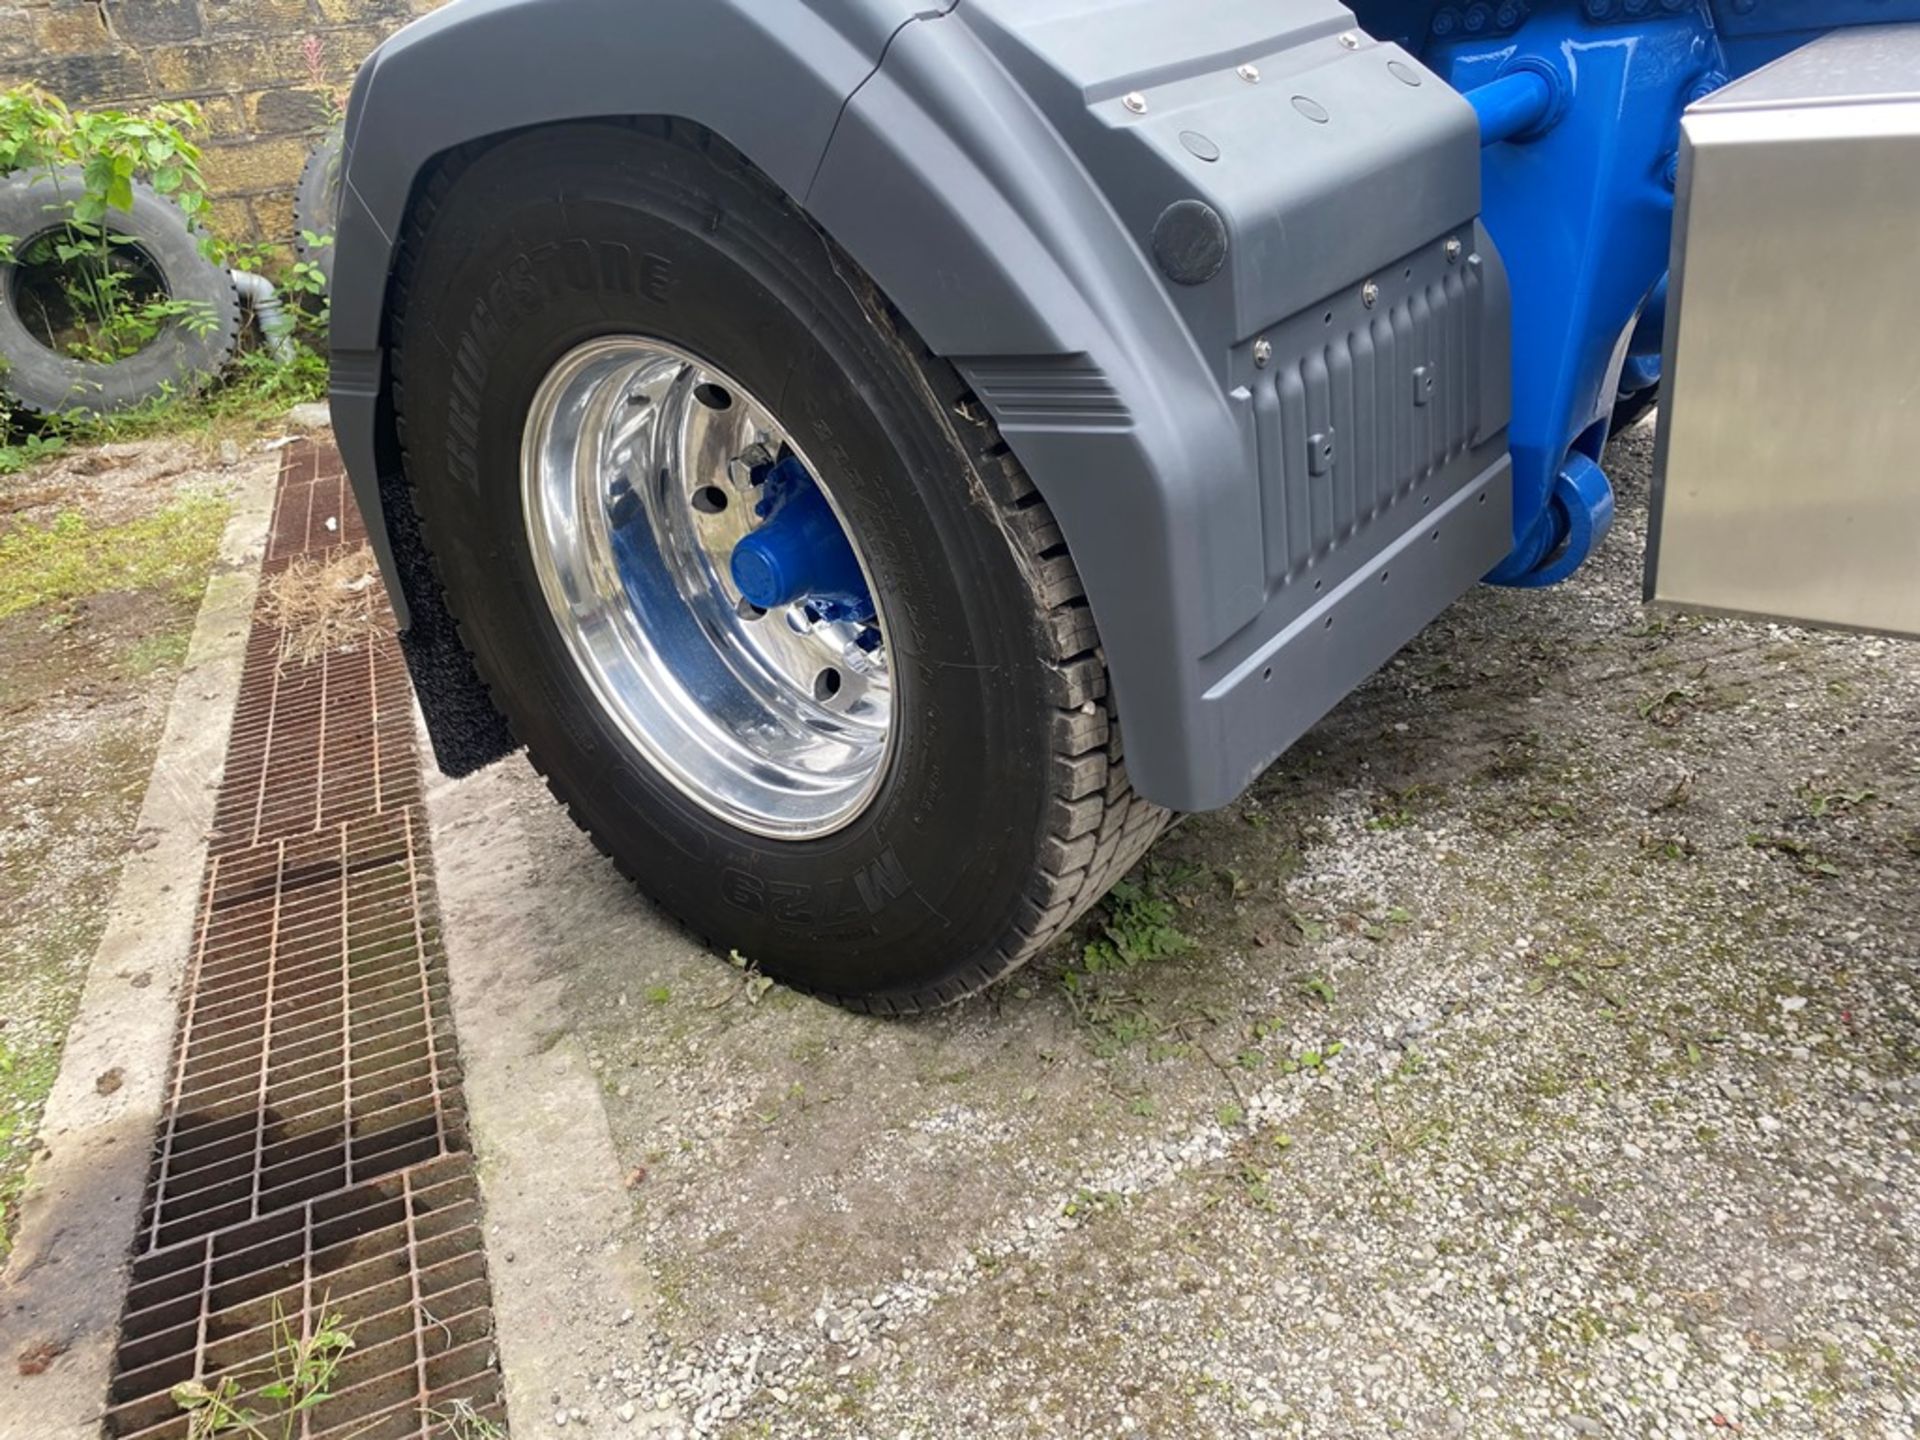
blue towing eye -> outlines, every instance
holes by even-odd
[[[798,458],[788,456],[754,473],[761,495],[754,508],[764,522],[734,546],[729,567],[735,585],[746,600],[765,611],[802,602],[817,619],[867,621],[874,619],[875,609],[859,561],[833,509]]]

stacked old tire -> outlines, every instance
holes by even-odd
[[[235,351],[242,317],[239,300],[228,271],[203,256],[198,238],[179,209],[145,184],[135,184],[130,208],[109,211],[102,222],[114,245],[136,256],[168,300],[179,302],[178,312],[137,352],[109,362],[79,357],[56,347],[21,314],[22,268],[41,243],[70,229],[71,204],[85,189],[79,170],[19,171],[0,180],[0,234],[14,237],[10,258],[0,265],[0,385],[15,410],[44,415],[75,411],[109,414],[193,390],[225,365]]]
[[[299,257],[319,268],[330,289],[333,273],[333,239],[339,204],[344,135],[344,127],[336,123],[309,155],[296,188],[294,202],[295,248]]]

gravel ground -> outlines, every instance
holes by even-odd
[[[1779,1435],[1910,1437],[1920,1432],[1920,649],[1894,642],[1648,613],[1637,599],[1652,432],[1643,426],[1613,448],[1622,519],[1596,564],[1555,592],[1470,594],[1227,811],[1186,821],[1161,843],[1118,899],[1036,966],[966,1006],[914,1023],[859,1020],[762,984],[671,935],[566,826],[519,761],[492,776],[525,836],[497,860],[497,904],[525,921],[562,1036],[585,1047],[625,1175],[632,1223],[579,1271],[636,1259],[652,1297],[580,1350],[572,1381],[515,1433],[821,1437]],[[514,1285],[513,1236],[490,1238],[497,1285]]]

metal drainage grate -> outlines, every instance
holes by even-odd
[[[356,816],[386,811],[419,801],[420,785],[408,676],[383,595],[377,613],[385,623],[366,643],[351,651],[332,651],[304,664],[280,664],[281,629],[256,617],[246,656],[246,679],[238,703],[210,847],[215,854],[260,845],[271,839],[322,832]],[[263,571],[270,578],[298,561],[323,561],[365,545],[365,532],[336,459],[304,444],[289,449]]]
[[[310,1336],[323,1306],[352,1328],[355,1340],[324,1402],[300,1417],[299,1436],[414,1437],[484,1433],[469,1417],[505,1423],[481,1233],[422,812],[410,693],[389,623],[370,641],[305,662],[284,655],[281,632],[262,607],[255,612],[211,848],[170,1091],[145,1197],[105,1424],[118,1437],[184,1436],[188,1421],[168,1392],[181,1382],[235,1376],[249,1389],[266,1381],[279,1332]],[[287,451],[266,571],[365,543],[336,455],[303,442]]]

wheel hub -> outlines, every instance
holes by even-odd
[[[749,482],[761,491],[753,510],[764,522],[736,543],[728,566],[735,585],[749,602],[768,610],[791,604],[806,604],[821,618],[871,622],[875,611],[860,563],[836,515],[800,460],[791,454],[776,462],[752,468]]]
[[[777,417],[732,376],[663,341],[638,336],[595,339],[561,358],[536,392],[523,437],[522,489],[529,546],[549,610],[565,647],[607,714],[649,762],[685,796],[728,823],[773,839],[815,839],[849,824],[873,799],[891,746],[894,702],[884,627],[868,572],[825,480]]]

